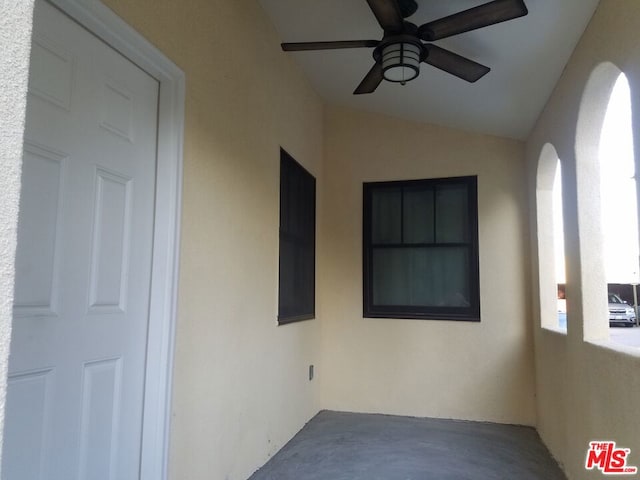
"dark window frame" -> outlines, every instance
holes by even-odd
[[[464,176],[432,179],[378,182],[367,182],[363,184],[363,317],[368,318],[386,318],[465,321],[480,322],[479,244],[478,226],[477,176]],[[467,245],[469,249],[469,276],[468,281],[470,297],[470,307],[448,307],[391,305],[373,305],[373,253],[374,247],[392,246],[396,248],[435,248]],[[437,188],[442,185],[465,185],[467,189],[467,199],[469,238],[467,242],[447,243],[436,242],[420,244],[411,243],[389,244],[372,244],[372,192],[377,189],[401,189],[415,187]],[[403,210],[399,213],[403,222]]]
[[[283,325],[315,318],[316,222],[316,178],[281,147],[280,152],[280,201],[279,224],[279,265],[278,288],[278,324]],[[302,304],[286,311],[285,305],[290,306],[283,300],[286,296],[283,285],[293,285],[297,288],[305,289],[300,296],[304,299]],[[293,279],[283,280],[283,250],[289,248],[289,258],[295,257],[293,269]],[[305,186],[296,192],[290,191],[293,180],[297,175],[298,187]],[[305,267],[310,268],[310,272],[306,272],[310,281],[305,283],[304,279]],[[292,217],[305,214],[310,216],[303,219]],[[311,205],[304,205],[306,201],[311,201]],[[296,257],[296,253],[302,253],[302,257]],[[311,262],[304,265],[295,262]],[[291,224],[297,221],[297,225]]]

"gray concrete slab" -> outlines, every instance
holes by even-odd
[[[640,348],[640,328],[636,327],[631,328],[627,327],[610,327],[610,338],[612,342],[628,346]]]
[[[279,452],[248,480],[504,480],[566,480],[565,476],[542,443],[534,428],[476,422],[322,411],[315,417]]]

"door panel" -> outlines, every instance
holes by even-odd
[[[16,264],[16,285],[2,475],[4,480],[136,479],[139,475],[154,217],[158,82],[48,3],[37,0],[35,14]]]
[[[132,195],[132,179],[121,176],[102,170],[98,170],[96,180],[96,194],[94,211],[93,240],[91,263],[89,313],[124,313],[126,309],[127,279],[128,266],[130,227]]]
[[[91,479],[111,479],[109,472],[115,471],[114,463],[116,450],[118,419],[120,415],[120,392],[122,385],[121,358],[90,362],[84,365],[82,393],[82,411],[80,433],[80,478]]]
[[[17,251],[16,266],[16,282],[14,304],[14,313],[16,317],[33,316],[55,316],[57,311],[59,267],[59,230],[64,156],[37,146],[31,142],[24,145],[23,164],[23,176],[30,180],[23,182],[21,196],[21,215],[18,234],[21,241],[21,248]]]

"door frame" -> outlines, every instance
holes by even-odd
[[[99,0],[47,0],[81,25],[156,79],[159,84],[156,188],[149,318],[146,363],[144,404],[142,426],[140,480],[166,480],[168,472],[168,453],[170,437],[171,395],[177,303],[182,185],[185,86],[185,75],[174,63]]]

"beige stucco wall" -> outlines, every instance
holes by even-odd
[[[323,314],[322,406],[329,409],[491,421],[535,425],[534,377],[529,287],[527,201],[523,142],[474,134],[329,106],[325,116],[324,249],[320,262],[322,266],[321,303]],[[465,176],[478,175],[481,313],[481,323],[390,319],[365,319],[362,315],[362,182],[374,181]]]
[[[631,87],[634,115],[640,119],[640,52],[637,33],[640,28],[640,3],[636,0],[602,0],[527,143],[527,158],[532,226],[533,299],[538,299],[538,248],[545,248],[544,241],[539,242],[535,220],[535,183],[538,160],[543,147],[548,141],[555,147],[562,162],[567,278],[568,335],[539,328],[540,302],[534,302],[537,387],[538,431],[552,452],[564,466],[570,479],[602,478],[600,471],[588,472],[583,467],[589,440],[615,440],[619,445],[632,449],[630,464],[640,465],[640,416],[637,409],[640,404],[640,354],[616,347],[607,341],[606,303],[602,283],[599,290],[594,287],[593,278],[603,275],[602,257],[597,250],[601,235],[593,206],[599,201],[597,191],[586,188],[598,174],[588,166],[597,160],[598,133],[610,91],[616,79],[614,65],[627,75]],[[593,70],[598,72],[589,84],[590,93],[582,97]],[[640,152],[640,135],[636,125],[635,132],[636,151]],[[580,135],[576,142],[576,133],[581,105],[585,105],[580,118]],[[599,66],[604,62],[612,62],[609,66]],[[596,343],[584,342],[585,337]]]
[[[27,89],[33,6],[33,0],[0,0],[0,76],[0,453],[1,451],[9,348],[12,316],[14,276],[14,263],[16,243],[22,153]]]
[[[460,418],[534,424],[531,339],[527,315],[527,265],[523,255],[527,230],[521,143],[331,108],[323,115],[323,105],[293,63],[278,47],[278,38],[256,2],[119,0],[105,2],[184,70],[187,77],[183,215],[180,290],[175,367],[169,478],[242,480],[269,458],[320,408]],[[361,319],[361,181],[414,178],[479,174],[482,307],[481,324]],[[282,327],[276,327],[278,239],[278,149],[281,144],[318,178],[318,320]],[[307,366],[313,362],[318,367],[316,381],[307,381]],[[14,137],[21,148],[21,129]],[[327,208],[332,212],[330,221],[324,221]],[[15,187],[20,172],[11,173]],[[320,359],[320,336],[325,353]]]
[[[293,62],[279,47],[278,36],[256,1],[217,0],[109,0],[105,2],[179,66],[186,73],[186,111],[182,237],[170,463],[170,479],[207,479],[244,480],[290,439],[318,410],[317,381],[308,382],[308,365],[318,361],[320,309],[317,320],[277,327],[277,306],[279,193],[279,148],[280,144],[317,177],[319,192],[322,184],[323,128],[321,103]]]

